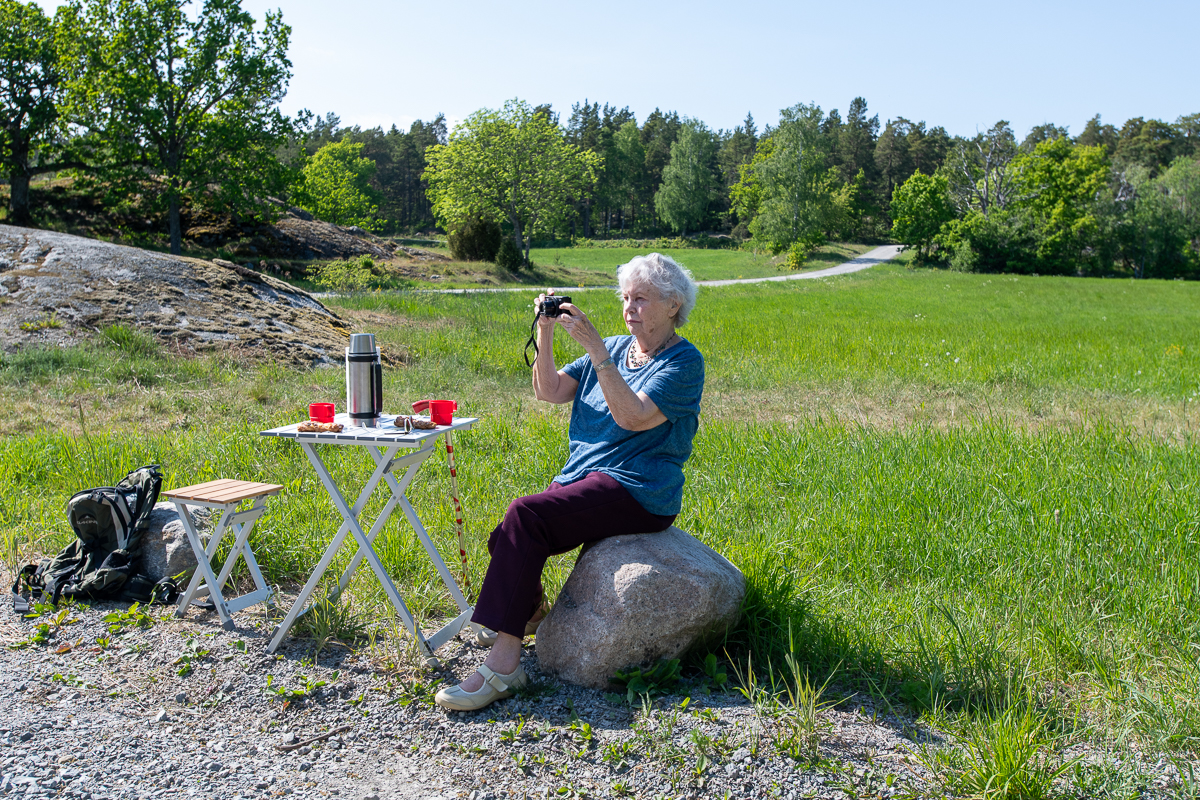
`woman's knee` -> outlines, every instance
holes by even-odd
[[[519,544],[527,542],[539,542],[544,544],[545,536],[544,524],[536,510],[536,496],[517,498],[510,503],[502,522],[493,533],[489,547],[493,547],[501,538]]]

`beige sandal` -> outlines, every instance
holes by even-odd
[[[520,664],[513,673],[507,675],[496,673],[485,665],[480,665],[477,670],[484,678],[483,687],[473,692],[467,692],[459,686],[450,687],[439,690],[435,697],[435,703],[445,709],[459,711],[472,711],[485,708],[497,700],[509,697],[517,690],[527,685],[529,679]]]

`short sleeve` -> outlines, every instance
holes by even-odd
[[[574,361],[564,366],[561,371],[565,374],[578,382],[582,382],[582,376],[586,367],[590,362],[589,356],[585,354]]]
[[[675,358],[667,361],[640,387],[670,422],[674,422],[682,417],[699,415],[705,376],[703,357],[697,349],[690,348]]]
[[[561,371],[566,375],[574,379],[579,383],[583,383],[583,376],[587,367],[591,363],[589,355],[585,354],[584,355],[563,367]],[[605,337],[604,343],[607,350],[612,355],[619,344],[621,337]]]

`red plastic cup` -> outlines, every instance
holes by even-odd
[[[320,403],[310,403],[309,408],[310,420],[314,422],[323,423],[330,423],[334,422],[335,406],[333,403]]]
[[[414,412],[429,410],[430,414],[430,420],[437,425],[451,425],[453,420],[453,412],[457,410],[456,400],[423,400],[413,404]]]

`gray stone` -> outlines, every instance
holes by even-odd
[[[538,629],[536,643],[540,669],[570,683],[605,689],[616,671],[635,666],[647,666],[662,658],[670,659],[723,634],[736,621],[745,591],[745,579],[739,570],[724,557],[680,529],[672,527],[660,533],[611,537],[585,548],[551,610]]]
[[[174,504],[168,501],[157,502],[150,516],[149,529],[143,539],[140,570],[154,581],[192,571],[196,568],[197,562],[186,535],[183,524]],[[209,517],[193,509],[191,513],[193,523],[204,536],[203,526]]]

